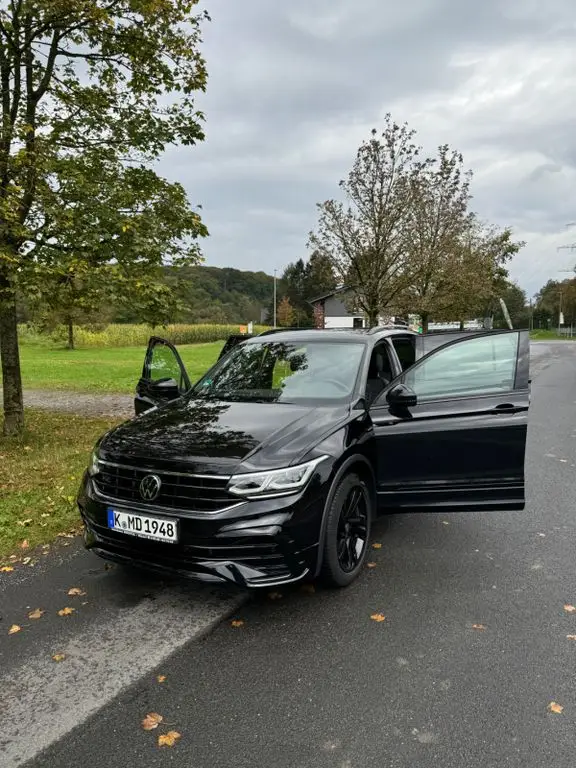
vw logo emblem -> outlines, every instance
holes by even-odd
[[[161,487],[161,479],[156,475],[146,475],[141,481],[139,487],[141,498],[147,501],[153,501],[158,497]]]

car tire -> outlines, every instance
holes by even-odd
[[[358,575],[362,569],[367,553],[370,535],[372,514],[372,503],[370,491],[364,480],[355,473],[349,473],[340,480],[327,511],[327,521],[323,545],[323,559],[319,578],[327,587],[338,588],[348,586]]]

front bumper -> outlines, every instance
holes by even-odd
[[[213,583],[232,583],[240,587],[259,588],[278,586],[301,580],[315,573],[324,500],[320,493],[308,492],[298,496],[246,503],[224,513],[201,517],[188,515],[183,509],[169,513],[163,509],[155,510],[160,516],[178,518],[180,525],[180,541],[176,544],[153,541],[111,530],[106,525],[108,506],[126,509],[126,502],[98,499],[86,475],[78,500],[85,528],[84,537],[86,547],[104,559],[145,569]],[[145,514],[154,514],[154,508],[150,507]]]

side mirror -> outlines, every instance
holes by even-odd
[[[153,383],[151,388],[155,397],[168,400],[177,399],[181,395],[178,383],[173,379],[165,379]]]
[[[409,387],[404,384],[398,384],[389,391],[387,395],[387,403],[391,406],[407,408],[415,406],[417,403],[417,397],[415,392]]]

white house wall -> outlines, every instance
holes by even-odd
[[[346,316],[332,317],[325,316],[324,321],[324,326],[326,329],[349,328],[354,328],[354,317],[350,316]]]

